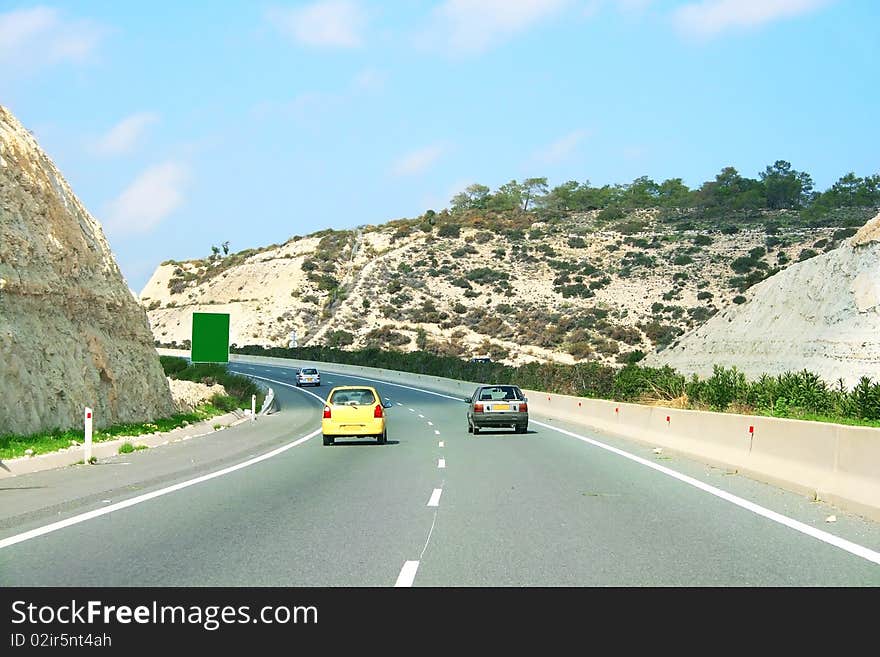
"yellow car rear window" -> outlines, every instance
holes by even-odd
[[[344,404],[363,405],[371,404],[375,402],[375,397],[372,391],[368,389],[351,389],[349,390],[343,390],[334,392],[330,399],[330,403],[340,405]]]

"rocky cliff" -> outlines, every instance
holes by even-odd
[[[880,380],[880,217],[879,213],[841,246],[827,253],[793,265],[750,289],[746,303],[729,307],[683,337],[678,344],[646,359],[646,365],[668,364],[686,373],[711,374],[713,364],[737,367],[751,377],[807,368],[832,383],[841,378],[851,387],[862,375]]]
[[[615,363],[638,350],[648,352],[668,344],[687,329],[700,325],[739,295],[739,284],[731,265],[746,256],[752,271],[737,278],[766,275],[817,249],[832,249],[845,232],[832,227],[807,227],[794,218],[767,215],[733,233],[671,226],[654,211],[639,211],[616,222],[601,221],[598,212],[566,215],[541,223],[525,214],[456,216],[441,213],[424,220],[402,220],[345,231],[325,231],[267,247],[198,260],[161,263],[140,295],[157,342],[184,345],[190,339],[192,312],[230,312],[230,342],[287,347],[294,332],[299,346],[326,345],[355,349],[371,346],[409,351],[419,349],[462,357],[486,355],[510,364],[538,361],[575,362],[587,360]],[[763,225],[781,221],[783,226],[770,235]]]
[[[81,426],[84,406],[94,407],[96,426],[153,419],[176,411],[157,356],[145,312],[130,291],[116,263],[98,222],[87,212],[35,139],[6,108],[0,106],[0,434],[27,434],[46,429]]]

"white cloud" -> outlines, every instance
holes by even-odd
[[[386,75],[382,72],[375,69],[368,68],[361,71],[356,75],[352,83],[352,88],[356,91],[361,91],[368,92],[381,90],[385,85],[386,79]]]
[[[46,7],[35,7],[0,13],[0,68],[22,70],[30,70],[63,61],[81,62],[89,56],[107,31],[104,27],[87,20],[65,19],[58,10]]]
[[[351,48],[361,45],[364,39],[363,34],[366,24],[366,15],[358,3],[351,0],[321,0],[305,6],[292,8],[274,7],[268,11],[268,17],[282,32],[300,44],[311,46]]]
[[[140,112],[124,118],[98,139],[93,146],[93,150],[100,155],[113,156],[125,154],[132,151],[148,127],[158,121],[158,115],[148,112]]]
[[[391,173],[396,176],[406,176],[419,174],[424,172],[436,163],[438,159],[444,155],[448,149],[445,145],[439,144],[435,144],[409,153],[398,159],[391,168]]]
[[[702,39],[710,38],[728,30],[753,28],[773,21],[795,17],[816,10],[832,0],[704,0],[701,2],[688,4],[677,8],[673,14],[673,20],[679,30],[686,35]]]
[[[169,161],[151,167],[142,172],[119,196],[108,204],[106,225],[109,231],[122,235],[135,235],[149,233],[183,203],[183,190],[190,178],[188,168],[180,163]]]
[[[573,0],[446,0],[434,10],[431,27],[418,39],[440,46],[452,55],[480,53],[512,37],[557,14],[571,4]]]
[[[536,159],[546,164],[555,164],[565,160],[573,153],[584,139],[589,135],[588,131],[579,129],[571,132],[558,139],[542,150],[537,154]]]

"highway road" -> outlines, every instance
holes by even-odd
[[[0,586],[708,586],[875,586],[880,584],[880,525],[766,484],[680,457],[655,453],[647,446],[533,416],[528,434],[518,435],[506,430],[467,434],[464,401],[413,387],[372,382],[390,402],[388,446],[354,438],[325,448],[320,441],[320,398],[331,386],[366,382],[360,378],[324,370],[321,389],[295,389],[292,368],[234,363],[231,368],[271,383],[282,411],[212,435],[109,459],[95,466],[78,466],[20,476],[0,481]]]

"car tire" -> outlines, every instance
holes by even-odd
[[[383,445],[387,444],[387,430],[380,434],[377,438],[377,440],[378,444]]]
[[[473,426],[472,426],[469,421],[467,427],[467,432],[469,433],[473,433]]]
[[[515,432],[521,434],[527,433],[527,425],[519,425],[515,427]]]
[[[472,433],[475,435],[479,434],[480,429],[474,424],[472,429]]]
[[[296,382],[296,387],[299,387],[297,388],[301,387],[301,384],[299,382]]]
[[[323,437],[323,445],[326,446],[331,446],[335,444],[335,439],[331,436],[324,434]]]

